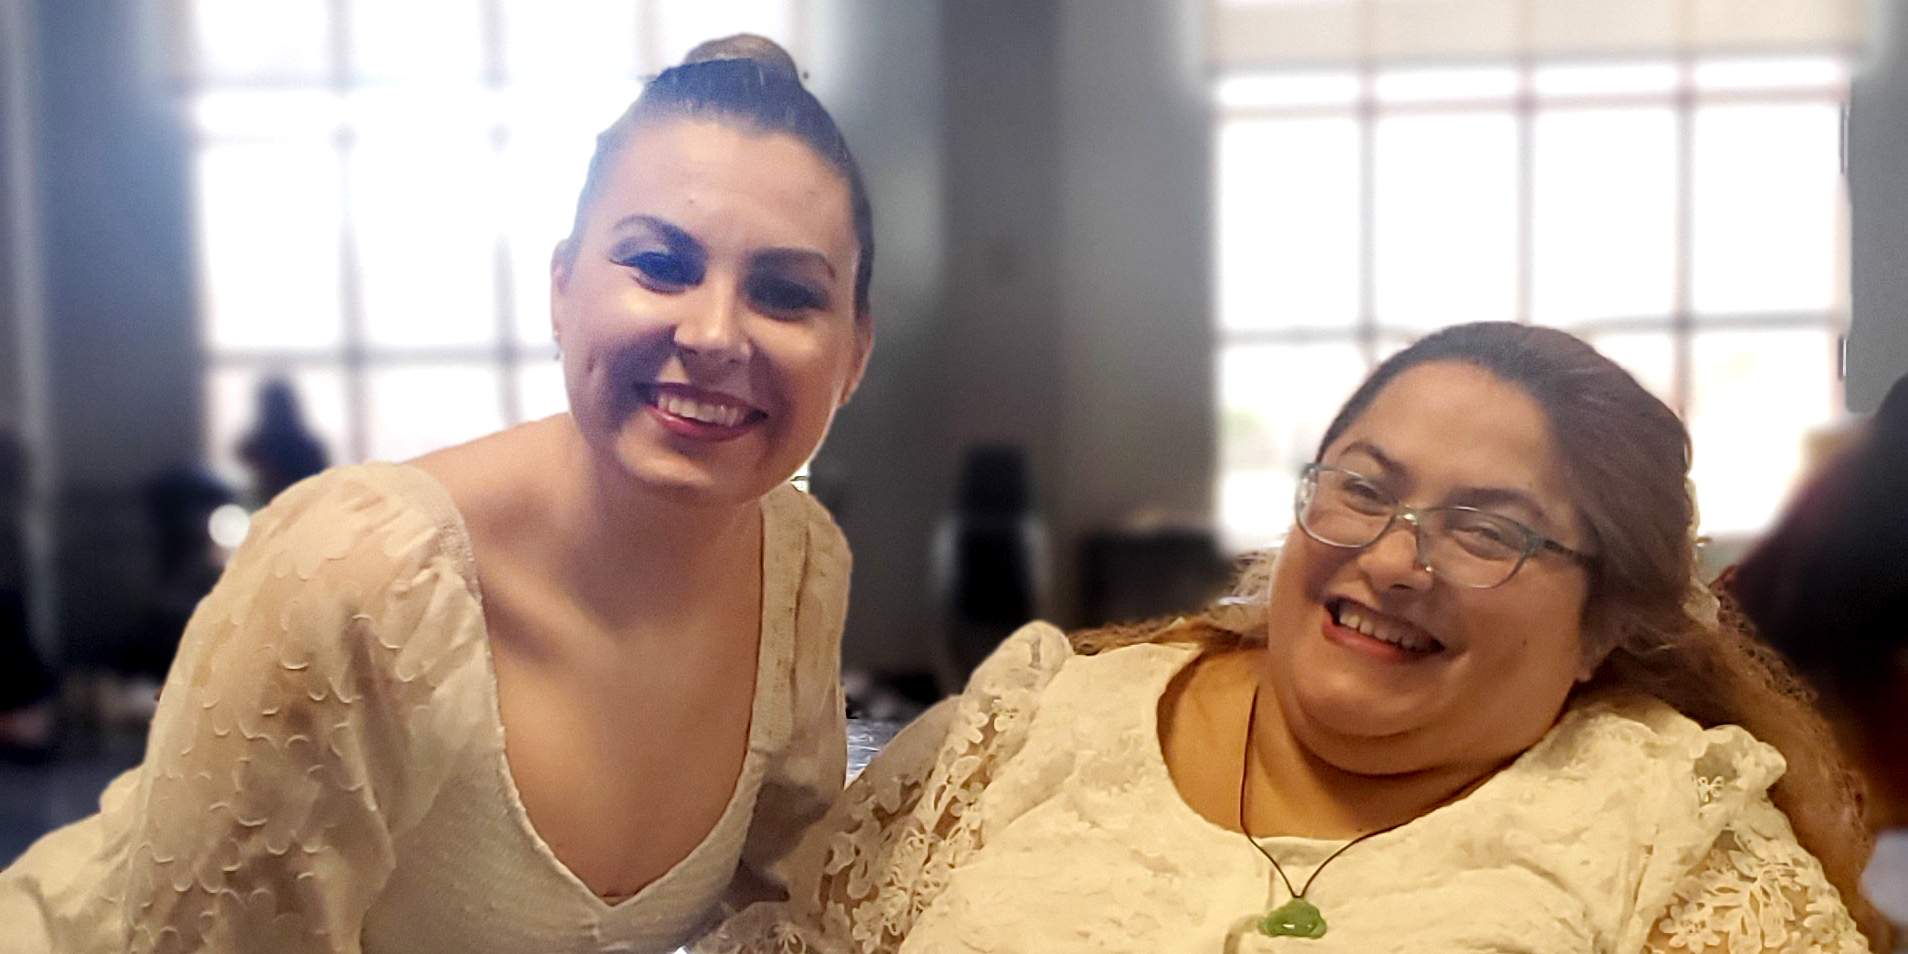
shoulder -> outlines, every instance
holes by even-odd
[[[779,528],[792,541],[799,541],[811,567],[846,573],[851,563],[851,556],[846,539],[830,512],[813,496],[789,483],[782,483],[764,496],[762,503],[765,521],[769,523],[772,536]]]
[[[1534,766],[1568,768],[1571,775],[1587,770],[1669,786],[1685,791],[1692,806],[1706,812],[1734,812],[1763,797],[1787,767],[1779,751],[1734,724],[1706,728],[1662,701],[1644,698],[1587,701],[1568,710],[1553,729],[1526,757]]]
[[[293,583],[322,584],[371,592],[434,568],[437,576],[452,575],[475,594],[476,578],[468,541],[456,509],[443,487],[422,470],[408,465],[377,463],[332,468],[290,487],[254,516],[247,538],[233,557],[226,575],[253,575]]]

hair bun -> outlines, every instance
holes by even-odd
[[[756,64],[764,73],[801,83],[801,74],[795,60],[781,45],[770,39],[756,34],[740,33],[729,36],[705,41],[690,50],[680,65],[684,66],[713,61],[745,60]]]

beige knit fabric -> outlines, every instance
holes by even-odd
[[[613,905],[597,897],[559,862],[531,827],[508,771],[490,654],[468,535],[445,490],[423,471],[405,465],[375,464],[334,469],[288,491],[258,516],[250,537],[192,619],[161,698],[144,763],[109,785],[99,814],[46,836],[0,876],[0,952],[402,952],[406,953],[667,952],[703,929],[740,886],[776,883],[778,861],[842,786],[845,756],[837,658],[849,577],[846,545],[820,505],[788,486],[765,497],[761,639],[748,751],[736,790],[719,822],[689,856],[637,895]]]

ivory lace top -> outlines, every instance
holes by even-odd
[[[294,487],[258,515],[252,533],[191,621],[164,689],[143,762],[107,787],[99,814],[47,835],[0,876],[0,952],[399,952],[406,953],[667,952],[710,925],[724,897],[740,905],[746,887],[776,884],[779,861],[844,784],[845,743],[837,664],[849,571],[846,545],[821,506],[787,485],[765,497],[759,658],[748,745],[739,781],[721,818],[691,854],[637,894],[614,904],[600,898],[564,867],[532,828],[508,770],[491,660],[468,535],[446,491],[423,471],[405,465],[376,464],[335,469]]]
[[[1664,954],[1710,951],[1857,954],[1868,947],[1814,858],[1801,849],[1765,790],[1785,768],[1779,753],[1735,727],[1704,729],[1663,705],[1576,707],[1540,742],[1468,796],[1352,847],[1322,870],[1308,893],[1329,924],[1321,939],[1238,934],[1237,925],[1288,900],[1269,863],[1236,832],[1211,823],[1182,801],[1160,752],[1156,707],[1171,678],[1197,654],[1190,646],[1139,645],[1078,657],[1058,630],[1036,623],[1020,630],[978,669],[964,694],[944,702],[906,729],[853,783],[795,854],[807,876],[786,904],[752,906],[703,941],[696,950],[804,952],[1152,952],[1335,954],[1490,952]],[[1299,887],[1340,843],[1279,836],[1261,840]]]

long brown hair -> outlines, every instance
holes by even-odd
[[[1458,362],[1479,367],[1524,390],[1543,408],[1561,462],[1565,487],[1587,533],[1586,549],[1597,554],[1585,611],[1585,653],[1598,666],[1592,679],[1575,690],[1570,705],[1609,695],[1645,694],[1662,700],[1705,727],[1734,723],[1780,751],[1789,766],[1769,794],[1788,817],[1800,844],[1818,858],[1858,924],[1878,950],[1889,950],[1891,928],[1859,887],[1873,844],[1861,817],[1861,789],[1804,684],[1778,656],[1751,637],[1739,617],[1716,611],[1717,604],[1698,574],[1693,533],[1696,509],[1687,484],[1691,453],[1687,431],[1677,415],[1613,362],[1579,339],[1556,329],[1503,322],[1457,325],[1431,334],[1385,360],[1345,403],[1321,439],[1319,457],[1395,377],[1413,367],[1432,362]],[[1263,602],[1271,574],[1271,555],[1262,553],[1248,561],[1232,596],[1190,619],[1109,627],[1076,634],[1075,649],[1086,654],[1140,641],[1190,642],[1214,653],[1264,642]]]

